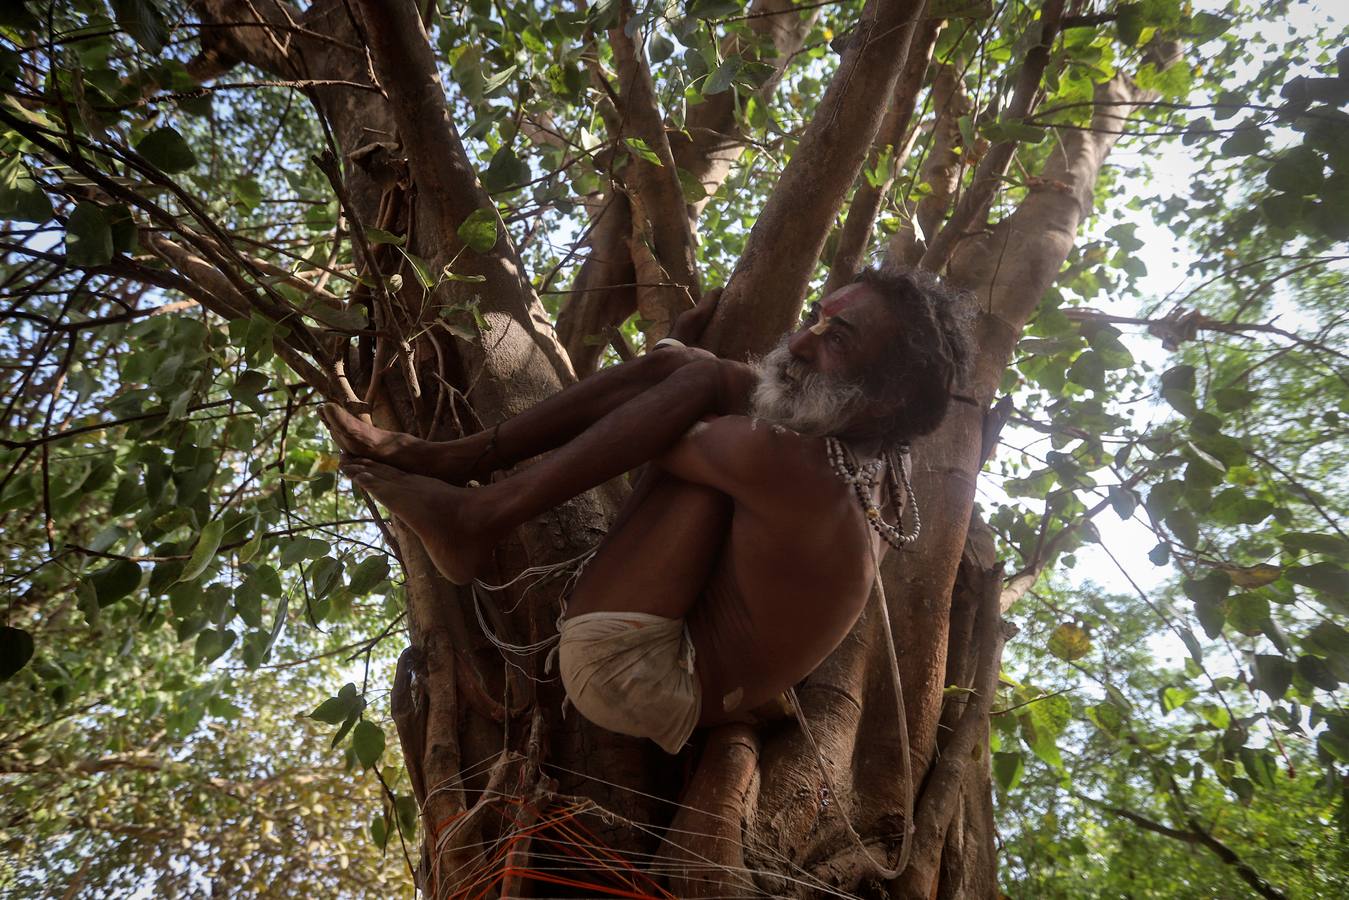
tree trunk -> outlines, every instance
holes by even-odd
[[[695,735],[695,748],[672,760],[652,744],[611,734],[561,710],[561,689],[539,654],[505,661],[478,623],[479,615],[505,641],[532,643],[552,633],[562,579],[481,599],[441,578],[413,535],[394,523],[390,532],[407,581],[408,641],[393,687],[393,714],[424,825],[419,884],[433,898],[472,887],[519,897],[536,888],[530,877],[565,857],[568,877],[589,885],[617,877],[643,897],[662,882],[677,896],[820,896],[828,889],[891,897],[992,897],[996,890],[987,727],[1004,634],[1000,618],[1001,571],[987,530],[970,525],[987,410],[1022,328],[1061,267],[1126,107],[1103,105],[1102,130],[1065,133],[1038,186],[1011,217],[970,237],[968,215],[944,239],[952,277],[981,298],[976,369],[943,426],[914,447],[914,473],[925,533],[913,548],[884,559],[882,574],[897,649],[912,766],[900,772],[900,726],[879,606],[870,606],[842,645],[797,690],[821,756],[789,717],[757,727],[728,726]],[[400,233],[435,272],[449,263],[484,282],[448,282],[425,304],[413,277],[400,295],[368,295],[381,335],[335,345],[320,364],[350,381],[346,403],[386,427],[437,438],[488,427],[552,394],[598,358],[580,352],[581,337],[645,301],[640,293],[616,294],[575,313],[566,350],[545,327],[542,309],[503,225],[495,247],[481,254],[462,248],[456,228],[475,211],[495,210],[471,170],[437,78],[431,49],[412,0],[319,0],[302,12],[276,0],[197,0],[210,53],[284,76],[370,84],[373,75],[381,91],[317,87],[314,103],[333,126],[351,222]],[[915,29],[923,3],[873,3],[749,243],[714,323],[714,340],[733,357],[762,351],[794,316],[819,251],[874,139],[915,30],[926,52],[933,29]],[[586,264],[576,294],[635,281],[644,264],[659,266],[692,293],[697,291],[686,219],[670,220],[671,187],[652,169],[630,186],[644,206],[616,194],[599,220],[592,239],[621,244],[643,223],[659,217],[658,259]],[[617,496],[599,490],[562,506],[526,527],[497,554],[494,577],[504,583],[527,567],[564,562],[596,543],[616,507]],[[490,340],[465,340],[435,325],[436,306],[475,300],[491,327]],[[688,143],[657,146],[661,125],[647,115],[632,126],[665,158],[693,153]],[[626,101],[644,105],[644,59],[625,57]],[[893,865],[906,829],[912,832],[912,860],[901,876],[882,884],[876,864]],[[1141,93],[1121,75],[1097,91],[1101,104],[1140,99]],[[387,276],[401,263],[384,245],[355,256]],[[925,211],[935,232],[945,208]],[[698,177],[725,177],[710,161]],[[392,139],[370,144],[371,129]]]

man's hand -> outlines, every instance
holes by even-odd
[[[723,288],[716,288],[703,293],[702,297],[695,307],[680,314],[675,321],[668,336],[687,345],[696,346],[713,315],[722,293]]]

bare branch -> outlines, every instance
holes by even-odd
[[[983,158],[976,169],[971,183],[943,228],[929,239],[929,246],[921,261],[921,267],[939,273],[945,268],[960,240],[971,227],[979,225],[989,206],[1018,146],[1014,139],[996,143]],[[1004,121],[1018,123],[1031,113],[1040,90],[1042,77],[1050,60],[1050,52],[1059,27],[1065,4],[1064,0],[1047,0],[1041,12],[1039,42],[1029,50],[1025,61],[1021,67],[1013,97],[1002,117]]]
[[[632,15],[631,3],[625,2],[617,23],[608,33],[617,66],[619,127],[614,137],[619,140],[619,152],[628,150],[631,157],[621,172],[630,207],[631,230],[629,248],[639,282],[673,282],[683,288],[638,288],[635,306],[642,318],[651,323],[646,329],[649,340],[664,337],[677,315],[693,306],[700,297],[695,261],[695,250],[684,198],[644,51],[628,35],[625,28]],[[647,160],[621,142],[630,138],[640,139],[656,155],[658,162]]]
[[[1252,868],[1233,850],[1201,827],[1192,816],[1188,822],[1189,830],[1172,828],[1129,810],[1112,806],[1074,791],[1074,795],[1084,800],[1097,808],[1128,821],[1146,830],[1182,842],[1206,847],[1216,855],[1226,864],[1234,867],[1239,875],[1255,892],[1269,900],[1286,900],[1286,894],[1271,885]]]
[[[937,116],[933,131],[932,143],[922,170],[922,178],[931,188],[931,193],[921,199],[917,205],[916,218],[924,238],[932,241],[946,215],[958,185],[963,166],[969,159],[969,153],[975,148],[964,148],[958,120],[972,111],[973,105],[964,88],[961,68],[948,64],[941,67],[934,79],[933,92],[933,105]]]

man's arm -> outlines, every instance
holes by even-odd
[[[742,501],[756,494],[769,484],[780,485],[783,480],[805,470],[813,457],[823,452],[817,441],[752,420],[743,415],[726,415],[701,421],[693,426],[671,449],[654,461],[660,468],[683,480],[712,487]]]

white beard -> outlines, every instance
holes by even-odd
[[[758,379],[751,397],[751,416],[772,425],[786,428],[803,435],[820,436],[839,434],[850,424],[865,398],[861,385],[812,372],[800,361],[790,354],[785,336],[777,346],[763,357],[751,362]]]

